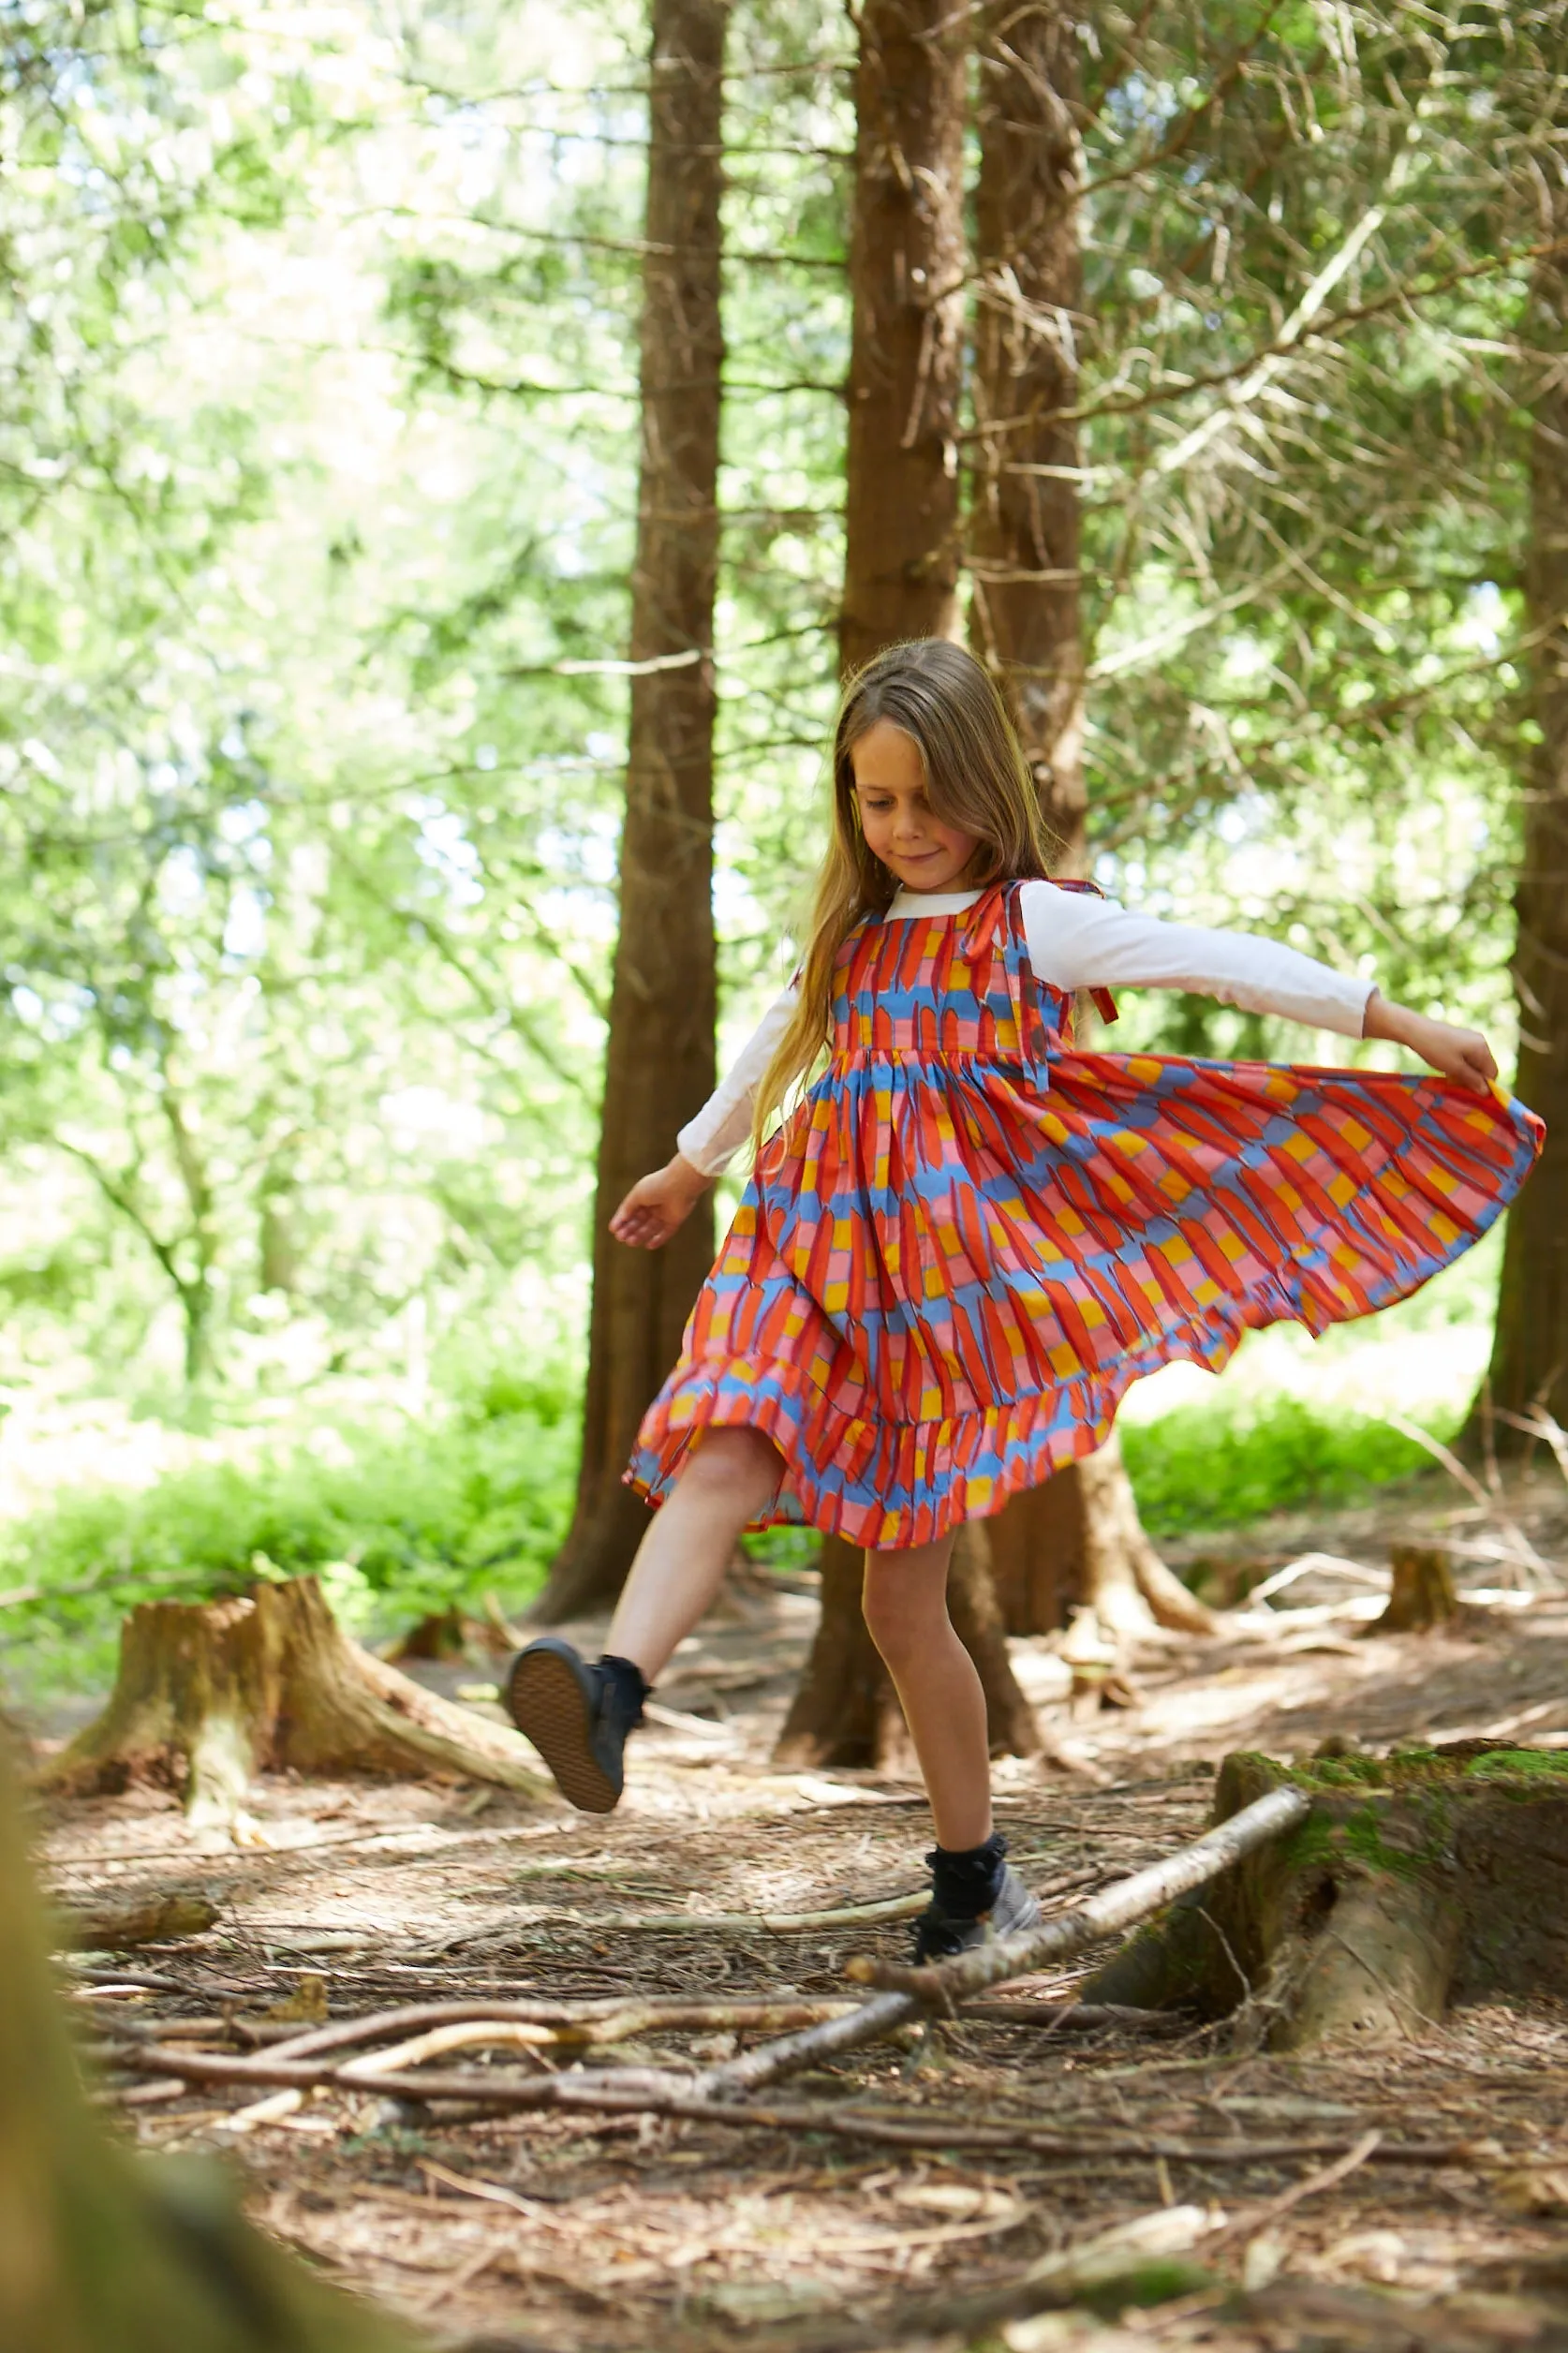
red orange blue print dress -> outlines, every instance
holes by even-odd
[[[840,952],[831,1063],[764,1152],[688,1326],[681,1360],[645,1417],[627,1478],[655,1502],[668,1493],[688,1450],[709,1427],[747,1425],[772,1438],[787,1464],[782,1487],[760,1521],[802,1520],[863,1545],[901,1549],[936,1538],[1103,1443],[1127,1385],[1176,1357],[1220,1369],[1248,1328],[1295,1320],[1315,1333],[1404,1297],[1474,1242],[1519,1189],[1540,1147],[1542,1124],[1520,1105],[1440,1078],[1074,1050],[1069,999],[1032,978],[1014,886],[990,891],[964,913],[865,920]]]

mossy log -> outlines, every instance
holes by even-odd
[[[195,1828],[226,1828],[234,1821],[252,1776],[263,1769],[469,1778],[540,1797],[548,1789],[519,1736],[435,1695],[350,1641],[337,1625],[315,1578],[299,1577],[206,1605],[151,1603],[137,1607],[123,1623],[117,1681],[104,1713],[36,1774],[36,1785],[55,1795],[120,1790],[135,1779],[157,1782],[181,1793]]]
[[[1273,1788],[1293,1783],[1311,1798],[1311,1813],[1298,1828],[1149,1924],[1082,1989],[1086,1999],[1223,2018],[1248,2004],[1274,2048],[1304,2048],[1333,2037],[1382,2044],[1420,2035],[1455,2005],[1506,1994],[1568,1996],[1568,1754],[1469,1741],[1368,1757],[1322,1758],[1293,1768],[1250,1753],[1226,1758],[1217,1786],[1213,1820],[1220,1823]]]
[[[27,1869],[16,1785],[7,1761],[0,1754],[0,2345],[9,2353],[413,2353],[413,2341],[392,2321],[323,2286],[244,2222],[232,2189],[218,2169],[188,2161],[137,2161],[112,2141],[87,2103],[51,1977],[40,1906]]]

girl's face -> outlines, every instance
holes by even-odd
[[[879,719],[854,743],[851,754],[856,800],[865,838],[872,852],[905,889],[917,893],[937,893],[967,887],[968,871],[980,846],[979,838],[940,820],[930,807],[921,754],[911,736],[887,719]]]

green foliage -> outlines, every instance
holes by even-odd
[[[1382,1484],[1413,1476],[1431,1460],[1420,1445],[1374,1417],[1340,1409],[1324,1410],[1284,1394],[1253,1397],[1228,1389],[1214,1403],[1176,1408],[1154,1422],[1123,1425],[1121,1444],[1145,1526],[1155,1538],[1243,1524],[1273,1512],[1351,1502]],[[1446,1439],[1458,1418],[1457,1414],[1436,1427],[1432,1434]]]
[[[30,0],[0,38],[0,1384],[159,1396],[189,1429],[271,1419],[286,1399],[421,1368],[456,1401],[402,1430],[331,1408],[321,1442],[180,1472],[132,1501],[83,1492],[15,1531],[11,1577],[54,1597],[0,1632],[97,1647],[123,1599],[335,1563],[339,1599],[371,1611],[527,1585],[565,1515],[572,1431],[549,1383],[489,1412],[451,1352],[466,1330],[579,1331],[626,729],[645,101],[646,14],[631,0],[318,14],[287,1],[255,23],[174,2],[158,17]],[[1529,348],[1528,258],[1562,143],[1562,0],[1250,11],[1178,4],[1082,21],[1085,294],[1070,323],[1083,425],[1089,819],[1101,880],[1154,911],[1255,925],[1510,1042],[1508,953],[1528,660],[1517,616],[1528,531],[1527,403],[1549,355]],[[791,961],[787,932],[817,850],[841,569],[852,24],[829,0],[735,0],[726,86],[725,389],[716,878],[731,1042]],[[1146,1517],[1158,1534],[1359,1495],[1424,1459],[1369,1413],[1231,1391],[1123,1434]],[[1130,996],[1117,1045],[1311,1058],[1322,1043],[1205,999]],[[783,1531],[758,1554],[791,1562],[810,1540]],[[1392,1059],[1391,1049],[1334,1041],[1334,1058]]]
[[[453,1604],[478,1608],[486,1593],[515,1608],[533,1595],[566,1528],[576,1464],[575,1397],[569,1384],[496,1373],[433,1423],[326,1424],[311,1438],[233,1460],[207,1462],[167,1475],[140,1493],[108,1487],[61,1494],[49,1509],[11,1525],[0,1548],[0,1583],[37,1591],[37,1601],[5,1613],[12,1672],[22,1668],[30,1691],[101,1683],[111,1672],[116,1626],[132,1604],[150,1599],[199,1600],[243,1590],[257,1579],[311,1572],[321,1577],[336,1614],[358,1634],[381,1635]]]

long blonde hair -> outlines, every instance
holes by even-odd
[[[908,735],[920,752],[930,806],[939,820],[977,837],[965,888],[1048,874],[1052,847],[1030,773],[1000,693],[975,658],[947,639],[931,638],[895,644],[872,659],[847,684],[838,713],[833,747],[833,826],[818,882],[794,1013],[760,1082],[755,1100],[752,1146],[759,1148],[769,1120],[811,1071],[830,1039],[837,957],[852,928],[867,914],[884,912],[897,894],[897,881],[868,849],[860,824],[852,762],[853,747],[874,724],[885,720]]]

